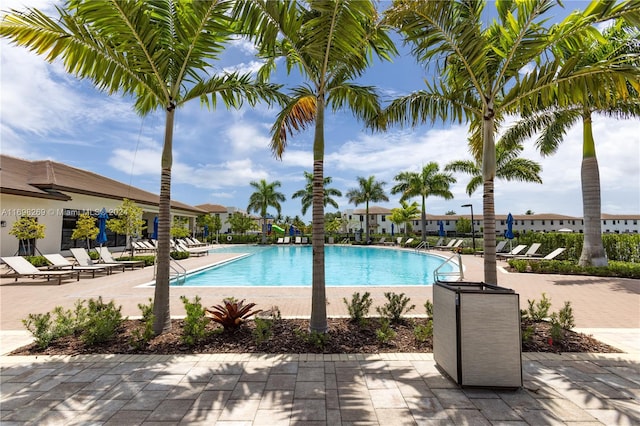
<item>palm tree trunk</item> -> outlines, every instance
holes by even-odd
[[[483,233],[484,241],[483,245],[484,255],[484,281],[488,284],[497,284],[496,241],[494,186],[496,167],[496,152],[495,143],[493,102],[489,101],[484,114],[483,123],[483,159],[482,163],[484,187],[483,194]]]
[[[422,241],[426,241],[426,197],[422,195],[422,202],[421,223],[421,231]]]
[[[158,229],[157,266],[154,299],[154,322],[153,327],[154,333],[158,335],[171,329],[170,302],[169,280],[170,276],[170,219],[172,151],[173,127],[175,111],[175,105],[172,101],[167,109],[166,118],[165,136],[161,164],[161,177],[158,222]]]
[[[324,184],[323,169],[324,147],[324,118],[325,102],[324,97],[321,93],[317,99],[314,144],[313,184],[312,221],[312,294],[310,326],[310,332],[326,333],[327,329],[325,274],[324,229]]]
[[[369,219],[369,203],[367,199],[365,206],[365,214],[366,212],[365,221],[365,226],[366,230],[365,235],[365,243],[368,244],[370,240],[370,236]]]
[[[601,200],[599,170],[595,149],[595,143],[593,138],[591,114],[588,111],[583,118],[583,159],[581,169],[582,195],[583,201],[584,239],[581,255],[579,261],[579,266],[607,266],[608,262],[604,248],[602,239],[601,220]]]

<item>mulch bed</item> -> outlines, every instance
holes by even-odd
[[[76,336],[61,338],[53,342],[48,348],[41,350],[34,343],[13,351],[10,355],[69,355],[92,354],[201,354],[224,353],[356,353],[369,354],[389,352],[433,352],[432,339],[428,338],[423,343],[416,340],[413,327],[426,324],[427,318],[411,318],[402,323],[391,325],[397,335],[386,343],[381,343],[376,336],[376,331],[380,326],[379,318],[368,318],[365,325],[358,325],[345,318],[332,318],[328,320],[329,329],[323,343],[315,336],[308,334],[308,319],[276,319],[271,328],[271,336],[265,341],[258,343],[254,334],[255,324],[252,320],[231,331],[223,331],[213,322],[206,327],[210,335],[196,345],[190,346],[184,343],[182,339],[183,320],[172,320],[172,330],[156,337],[141,348],[132,344],[132,330],[142,330],[141,320],[125,320],[114,339],[104,344],[87,346]],[[523,322],[522,328],[533,327],[533,334],[522,346],[523,352],[570,352],[613,353],[621,351],[602,343],[589,336],[571,331],[565,331],[564,339],[560,342],[550,341],[550,325],[545,322]]]

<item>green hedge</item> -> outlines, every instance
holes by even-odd
[[[640,278],[640,264],[627,262],[613,261],[609,261],[608,267],[582,267],[578,265],[573,261],[544,260],[536,261],[531,261],[523,259],[510,259],[508,262],[510,266],[519,272],[543,273],[572,275],[606,276],[637,279]]]
[[[564,247],[567,249],[562,255],[565,259],[577,262],[581,254],[584,239],[584,235],[579,233],[563,234],[565,233],[541,233],[529,232],[531,233],[520,234],[516,240],[515,238],[513,244],[521,244],[530,245],[533,243],[541,243],[539,253],[547,254],[559,247]],[[603,234],[602,237],[605,251],[609,260],[625,262],[640,263],[640,234]]]

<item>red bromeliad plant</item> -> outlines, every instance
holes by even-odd
[[[206,316],[212,319],[213,321],[222,325],[224,329],[232,328],[236,328],[251,316],[261,312],[261,310],[250,310],[257,304],[251,303],[244,305],[244,300],[238,301],[233,298],[225,298],[222,305],[215,305],[210,308],[206,308]]]

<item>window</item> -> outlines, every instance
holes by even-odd
[[[364,220],[364,219],[363,215],[360,215],[359,218],[360,222],[363,222]]]
[[[381,220],[383,222],[387,221],[386,220],[386,216],[384,215],[382,215]],[[383,232],[384,234],[384,229]]]
[[[349,215],[348,218],[348,220],[352,220],[352,215]]]
[[[387,232],[386,233],[386,228],[382,228],[382,234],[386,234]]]
[[[561,219],[559,222],[559,225],[563,225],[564,223],[563,219],[562,221]]]
[[[534,223],[534,220],[531,220],[531,224],[533,227]]]
[[[445,225],[449,225],[450,223],[449,219],[448,221],[447,219],[445,222]]]
[[[543,225],[545,225],[545,220],[542,220],[541,223]],[[543,231],[546,232],[546,231],[547,230]]]
[[[500,223],[501,225],[505,225],[505,221],[503,220],[501,220]]]
[[[554,221],[552,220],[550,220],[550,225],[554,225]]]
[[[627,225],[628,223],[628,221],[626,220],[624,220],[624,224]]]

